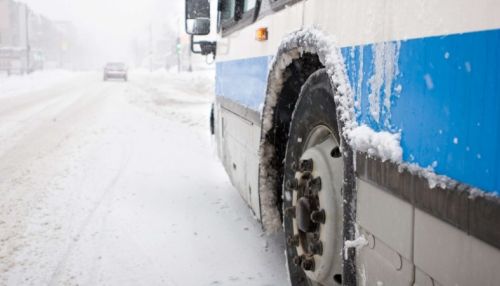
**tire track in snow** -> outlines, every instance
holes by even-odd
[[[56,86],[48,88],[44,90],[39,94],[35,94],[28,92],[21,96],[2,98],[0,98],[0,117],[12,115],[12,114],[16,115],[25,110],[31,109],[34,106],[42,105],[47,102],[60,98],[64,98],[74,90],[81,90],[86,88],[87,84],[85,79],[78,78],[79,82],[77,79],[73,79],[70,84],[66,84],[62,86]],[[73,82],[77,81],[76,84]]]
[[[49,285],[58,285],[57,282],[64,270],[67,262],[71,254],[86,230],[92,220],[99,209],[104,203],[106,201],[111,198],[116,189],[114,188],[117,183],[121,177],[128,165],[132,156],[132,149],[129,145],[125,152],[125,156],[122,157],[123,159],[118,170],[118,171],[104,189],[102,194],[98,200],[96,201],[78,229],[76,235],[73,236],[73,238],[68,245],[67,248],[57,264],[50,279]]]
[[[42,102],[35,101],[36,108],[30,108],[19,110],[25,113],[19,118],[15,118],[18,123],[5,130],[5,116],[0,116],[2,124],[0,130],[0,194],[2,198],[0,213],[0,240],[2,244],[0,251],[0,272],[7,273],[16,268],[23,267],[23,259],[19,260],[18,255],[28,249],[30,244],[38,243],[37,238],[33,241],[27,231],[30,226],[29,220],[33,219],[37,220],[46,215],[40,214],[38,203],[46,199],[49,190],[37,188],[36,192],[32,190],[40,180],[32,179],[36,174],[32,165],[43,161],[57,153],[74,132],[73,123],[81,120],[81,116],[88,113],[88,107],[95,104],[100,97],[99,94],[90,97],[86,96],[98,86],[91,86],[83,91],[68,93],[58,88],[49,89],[57,93],[54,97],[48,98]],[[62,125],[55,127],[52,118],[58,118]],[[0,276],[0,286],[6,278],[7,274]],[[35,93],[32,98],[39,98]]]
[[[97,88],[93,86],[72,94],[68,94],[63,91],[58,91],[57,95],[42,101],[35,101],[33,105],[38,106],[38,109],[33,111],[34,107],[30,109],[27,105],[24,110],[28,112],[27,116],[6,120],[5,115],[1,113],[0,117],[4,123],[0,132],[0,142],[4,141],[11,144],[6,146],[5,145],[0,148],[0,159],[4,154],[8,154],[12,152],[11,148],[5,147],[13,147],[16,149],[18,145],[22,145],[23,142],[27,142],[26,137],[30,136],[34,133],[39,134],[46,126],[50,129],[55,119],[65,116],[64,114],[74,117],[78,112],[82,113],[83,109],[74,110],[82,100],[91,88]],[[9,123],[9,121],[16,123],[9,129],[5,122]]]

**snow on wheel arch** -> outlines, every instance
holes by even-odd
[[[337,114],[341,125],[342,135],[346,138],[350,130],[356,127],[353,95],[347,78],[343,59],[340,51],[333,38],[327,36],[317,28],[307,28],[292,33],[283,39],[276,55],[269,67],[268,84],[265,103],[262,112],[262,123],[261,140],[259,152],[260,159],[259,172],[259,192],[262,222],[265,230],[269,232],[273,232],[281,228],[281,220],[280,213],[276,206],[280,179],[278,171],[273,167],[272,162],[276,155],[276,147],[273,142],[268,141],[268,133],[273,130],[273,115],[286,78],[284,78],[284,71],[294,60],[299,58],[305,53],[317,55],[320,61],[326,69],[330,77],[332,85],[335,89],[335,101],[337,105]]]

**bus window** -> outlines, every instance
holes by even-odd
[[[224,0],[222,1],[221,2],[221,15],[222,21],[233,19],[235,15],[236,0]]]
[[[285,7],[285,6],[294,4],[302,0],[269,0],[269,4],[270,3],[273,10],[279,10]]]
[[[256,0],[244,0],[244,7],[243,11],[246,12],[251,10],[255,8],[256,4]]]

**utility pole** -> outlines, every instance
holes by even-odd
[[[153,36],[152,23],[150,23],[149,30],[150,41],[149,54],[149,60],[150,60],[149,64],[150,68],[150,72],[154,71],[153,70]]]
[[[26,3],[25,6],[25,17],[26,43],[26,71],[29,75],[30,71],[30,51],[31,47],[30,47],[29,28],[29,9]]]
[[[177,68],[179,74],[181,70],[181,52],[182,46],[180,41],[180,37],[177,37],[176,41],[176,45],[177,63]]]
[[[188,71],[191,72],[192,72],[192,55],[191,48],[189,48],[188,53],[188,58],[189,64]],[[193,38],[191,37],[190,41],[193,41]],[[193,43],[190,43],[190,47],[192,44]]]
[[[176,47],[177,61],[177,70],[179,74],[181,71],[181,59],[182,47],[180,35],[180,24],[182,20],[179,18],[178,17],[177,22],[178,22],[177,29]]]

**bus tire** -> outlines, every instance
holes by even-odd
[[[284,216],[283,221],[286,243],[286,250],[287,262],[290,278],[293,286],[311,285],[342,285],[342,262],[343,230],[342,189],[344,174],[344,162],[340,148],[340,138],[335,109],[334,95],[326,69],[320,69],[312,74],[303,85],[293,112],[286,149],[283,182],[283,212]]]

